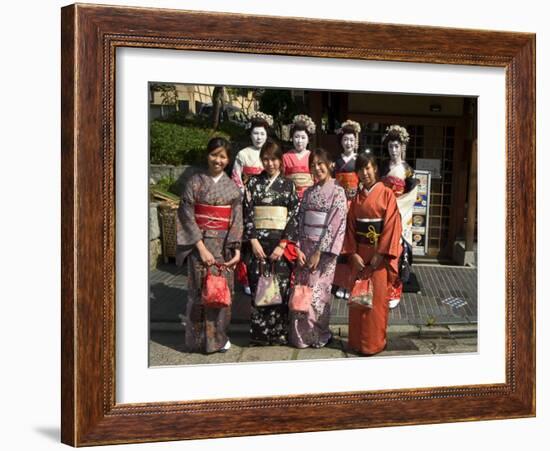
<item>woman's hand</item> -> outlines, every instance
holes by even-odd
[[[310,258],[308,263],[308,267],[311,271],[315,271],[317,268],[320,260],[321,254],[321,253],[318,249]]]
[[[296,260],[299,266],[304,266],[306,262],[306,258],[305,255],[300,249],[296,248],[297,258]]]
[[[371,259],[370,263],[370,267],[374,270],[379,266],[383,259],[383,255],[376,253]]]
[[[216,261],[214,257],[211,252],[207,249],[202,240],[200,240],[196,245],[200,258],[204,265],[208,266],[212,265],[216,263]]]
[[[252,249],[253,252],[256,258],[261,260],[265,260],[267,257],[261,245],[257,239],[251,239],[250,241]]]
[[[354,269],[357,273],[361,272],[365,267],[365,265],[364,261],[360,255],[356,253],[355,253],[350,256],[350,260]]]
[[[224,263],[224,265],[227,269],[232,270],[234,269],[236,265],[240,260],[240,250],[236,249],[238,250],[235,250],[235,254],[233,258],[228,261]]]
[[[269,258],[270,258],[271,261],[277,261],[282,257],[284,253],[284,249],[280,246],[276,246]]]

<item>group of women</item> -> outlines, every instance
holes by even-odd
[[[284,153],[275,141],[268,139],[272,117],[258,112],[250,120],[251,145],[236,155],[231,178],[224,172],[231,158],[230,144],[224,138],[213,138],[207,145],[207,170],[191,177],[182,195],[178,215],[178,264],[187,258],[189,270],[188,298],[186,316],[186,349],[190,352],[225,352],[231,347],[227,331],[230,320],[231,308],[206,308],[201,301],[201,293],[207,268],[217,265],[233,293],[234,271],[239,264],[242,282],[252,296],[250,339],[252,345],[291,345],[298,348],[322,348],[332,339],[329,325],[332,294],[347,298],[357,279],[368,278],[372,286],[372,306],[349,303],[349,349],[367,355],[376,354],[385,348],[389,303],[400,295],[398,265],[403,246],[402,216],[398,207],[398,199],[413,190],[405,182],[411,175],[402,153],[408,140],[407,130],[398,126],[388,127],[385,139],[389,149],[399,149],[399,159],[391,157],[386,177],[380,183],[378,163],[370,153],[358,153],[360,125],[353,121],[345,121],[339,133],[342,153],[335,163],[325,149],[308,150],[309,137],[315,133],[315,123],[306,115],[296,115],[290,129],[294,149]],[[282,303],[258,307],[254,301],[260,280],[268,271],[276,280]],[[310,287],[310,301],[307,311],[288,308],[293,288],[299,285]]]

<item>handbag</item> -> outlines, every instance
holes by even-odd
[[[218,271],[218,275],[214,275],[211,271],[210,265],[207,268],[206,275],[204,279],[201,296],[203,305],[210,308],[220,308],[229,307],[231,304],[231,296],[228,284],[226,278],[222,275],[223,269],[222,265],[216,264],[215,265]]]
[[[400,279],[403,283],[407,283],[410,277],[411,271],[411,267],[413,259],[412,248],[411,246],[403,236],[402,241],[403,247],[402,252],[399,258],[398,270],[398,274]]]
[[[292,293],[289,302],[289,309],[294,312],[299,313],[306,313],[308,312],[312,302],[313,292],[312,288],[305,283],[295,284],[292,290]],[[307,271],[302,270],[304,274]]]
[[[257,286],[254,301],[256,307],[263,307],[279,305],[283,302],[275,272],[274,263],[271,266],[271,270],[266,273],[265,268],[266,264],[264,262],[260,262],[260,275]]]
[[[369,308],[373,308],[373,283],[370,277],[360,278],[356,280],[352,289],[349,302],[355,304],[365,307]]]

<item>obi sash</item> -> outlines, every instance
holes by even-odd
[[[195,204],[194,210],[195,218],[198,227],[202,230],[228,230],[229,228],[232,209],[230,205],[226,206],[217,206],[202,204]]]
[[[372,219],[366,218],[356,218],[355,226],[356,226],[355,234],[356,240],[359,243],[371,246],[376,246],[383,229],[383,219],[381,218]]]
[[[313,178],[306,166],[293,166],[285,169],[285,176],[294,182],[295,186],[300,189],[301,188],[306,188],[313,185]]]
[[[263,167],[249,166],[243,166],[243,173],[248,176],[257,175],[258,175],[263,171]]]
[[[280,206],[256,206],[254,209],[254,224],[256,229],[261,229],[284,230],[287,223],[287,208]]]
[[[345,189],[352,188],[357,188],[359,181],[357,174],[354,172],[340,172],[336,174],[336,179],[340,185]]]
[[[327,212],[324,212],[312,210],[306,210],[304,220],[304,233],[309,237],[315,239],[319,239],[323,231],[326,227]]]
[[[381,179],[385,186],[391,189],[394,193],[397,198],[403,194],[404,194],[406,185],[404,180],[398,177],[392,176],[386,176]]]

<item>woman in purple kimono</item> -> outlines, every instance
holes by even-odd
[[[323,149],[317,149],[310,154],[309,161],[310,169],[317,182],[305,191],[299,210],[299,226],[297,260],[299,266],[295,276],[295,283],[306,284],[313,288],[312,302],[307,313],[291,312],[290,316],[289,333],[290,343],[297,348],[315,347],[320,348],[326,345],[331,339],[331,334],[329,329],[331,292],[337,257],[341,250],[345,233],[347,208],[347,201],[344,189],[336,184],[331,176],[332,162],[328,153]]]
[[[224,171],[230,159],[230,145],[224,138],[212,138],[207,145],[208,170],[191,176],[182,194],[178,211],[177,234],[177,262],[180,266],[186,257],[188,262],[188,283],[185,328],[185,343],[187,351],[209,353],[227,351],[230,347],[227,331],[231,316],[231,307],[217,308],[204,307],[201,300],[202,287],[207,268],[215,264],[221,264],[231,292],[233,292],[233,270],[240,258],[240,247],[243,230],[242,213],[242,195],[235,184]]]

